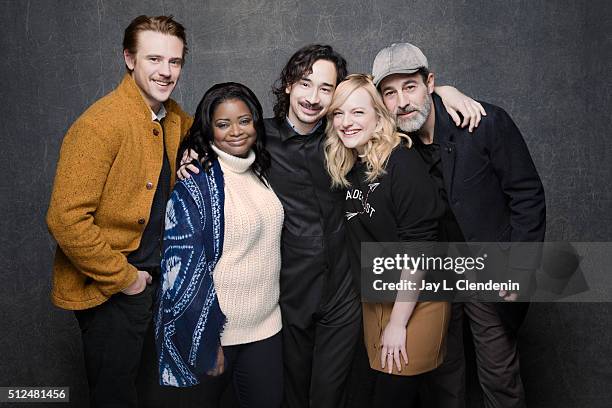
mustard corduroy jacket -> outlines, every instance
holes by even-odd
[[[46,221],[51,233],[58,243],[53,270],[53,287],[51,296],[54,304],[65,309],[87,309],[103,303],[112,295],[129,286],[136,279],[137,269],[128,263],[126,256],[138,248],[148,220],[162,165],[164,139],[171,167],[171,185],[175,180],[175,160],[180,142],[191,126],[192,120],[172,99],[163,104],[167,111],[163,127],[152,119],[151,111],[131,76],[127,73],[116,89],[96,102],[83,113],[69,129],[63,140]]]

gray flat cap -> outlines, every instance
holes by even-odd
[[[374,60],[372,69],[373,81],[376,87],[386,77],[393,74],[411,74],[416,72],[421,68],[428,68],[428,60],[419,48],[409,43],[395,43],[378,52]]]

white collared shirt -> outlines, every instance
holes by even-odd
[[[167,114],[167,112],[165,107],[162,103],[161,106],[157,114],[151,109],[152,119],[152,121],[157,121],[161,122],[161,121]]]
[[[287,122],[295,132],[299,134],[304,136],[295,126],[291,121],[287,115],[286,118]],[[306,135],[311,134],[317,130],[321,125],[323,121],[322,118],[309,132],[304,135]]]

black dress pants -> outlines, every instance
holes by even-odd
[[[74,311],[81,330],[86,371],[90,390],[90,408],[126,408],[139,406],[136,384],[142,357],[155,360],[155,355],[143,356],[142,352],[144,340],[151,323],[153,301],[157,284],[149,285],[139,294],[130,296],[120,293],[114,295],[104,303],[93,308]]]
[[[355,348],[362,333],[361,326],[361,306],[350,286],[348,292],[339,291],[321,311],[311,313],[309,317],[304,318],[303,312],[289,308],[283,309],[283,350],[285,389],[283,406],[287,408],[343,408],[346,404],[346,388]]]
[[[447,355],[442,365],[437,369],[427,374],[425,399],[428,407],[453,408],[465,408],[465,358],[463,344],[463,319],[467,319],[472,333],[476,357],[478,377],[483,391],[483,399],[485,408],[525,408],[525,397],[520,372],[516,332],[503,323],[494,303],[476,302],[454,303],[453,305],[447,340]]]
[[[346,404],[346,390],[355,348],[363,334],[361,327],[361,305],[355,291],[348,257],[344,247],[346,239],[343,228],[324,237],[313,237],[293,236],[284,229],[282,243],[282,266],[280,276],[280,304],[283,322],[284,408],[344,408]]]
[[[394,375],[376,371],[376,377],[374,389],[372,408],[417,408],[419,400],[419,390],[423,381],[424,375],[404,376]]]

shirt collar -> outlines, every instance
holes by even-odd
[[[411,132],[407,134],[416,146],[423,146],[423,147],[435,145],[439,145],[439,142],[436,136],[436,132],[434,132],[433,139],[431,144],[425,144],[420,137],[418,131],[414,132]],[[400,132],[404,132],[402,130],[398,128],[399,133]]]
[[[162,119],[167,115],[167,111],[164,105],[162,103],[161,106],[157,114],[152,110],[151,111],[152,117],[152,121],[157,121],[161,122]]]
[[[307,133],[306,134],[302,134],[291,121],[288,116],[286,116],[286,120],[289,125],[293,130],[296,133],[303,136],[312,134],[313,133],[322,125],[323,119],[320,119],[316,125]]]

